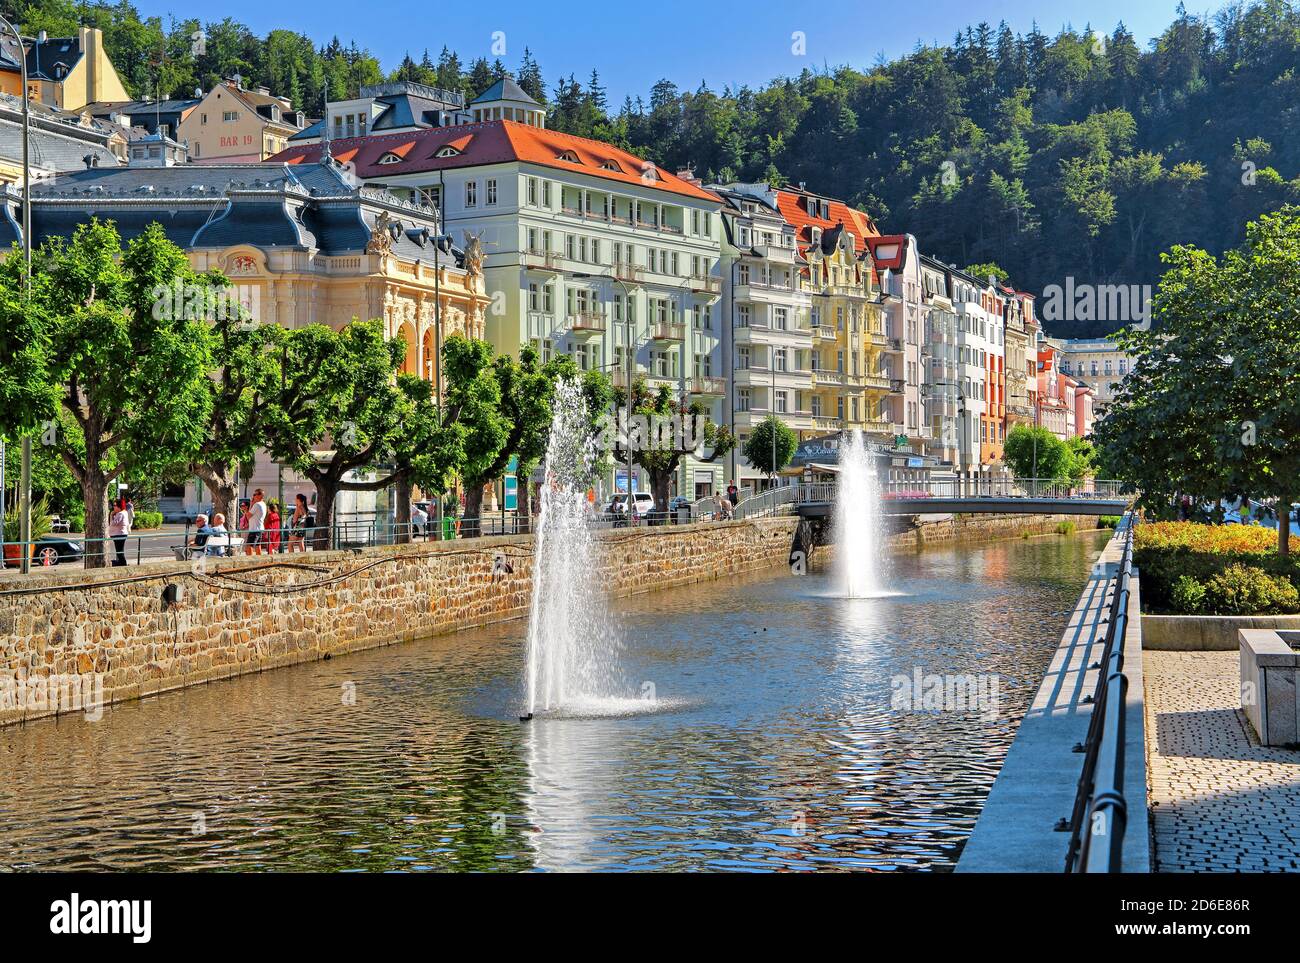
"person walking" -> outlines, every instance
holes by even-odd
[[[267,554],[275,554],[279,551],[281,539],[281,516],[278,501],[270,500],[268,504],[263,542]]]
[[[117,503],[116,508],[110,520],[109,533],[115,547],[116,556],[112,564],[115,567],[123,567],[127,565],[125,550],[126,541],[131,531],[131,515],[125,498],[120,498]]]
[[[291,519],[287,542],[288,552],[305,551],[305,541],[308,532],[310,513],[306,496],[302,493],[297,493],[295,497],[295,506]]]
[[[247,527],[248,534],[245,549],[245,555],[259,555],[263,553],[263,540],[265,533],[267,509],[263,491],[259,488],[253,492],[252,501],[249,507]]]

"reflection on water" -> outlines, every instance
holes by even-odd
[[[780,572],[640,597],[619,606],[628,672],[649,700],[642,711],[605,717],[517,720],[523,659],[523,623],[365,652],[108,708],[98,724],[74,717],[0,729],[0,869],[606,870],[947,869],[954,864],[1105,536],[1086,535],[927,551],[893,559],[891,599],[836,600],[824,573],[798,579]],[[891,677],[921,672],[997,675],[1001,712],[908,712],[890,708]],[[347,683],[355,684],[355,705],[346,704]]]

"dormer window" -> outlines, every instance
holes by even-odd
[[[624,169],[614,160],[610,159],[605,161],[600,165],[602,169],[610,171],[622,173]]]
[[[395,164],[401,162],[402,158],[394,152],[387,152],[376,162],[380,165],[386,165]],[[441,151],[439,156],[442,156]]]
[[[461,151],[452,146],[448,145],[443,147],[436,152],[435,157],[440,158],[446,158],[460,155]]]
[[[582,163],[575,152],[571,150],[564,150],[557,155],[557,159],[576,164]]]

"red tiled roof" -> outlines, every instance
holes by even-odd
[[[330,149],[337,159],[350,150],[359,177],[390,176],[436,170],[464,168],[519,161],[646,187],[696,199],[720,202],[716,195],[611,144],[504,120],[399,133],[333,140]],[[268,159],[267,163],[309,163],[319,161],[321,144],[292,146]],[[439,150],[449,146],[460,152],[450,157],[436,157]],[[379,165],[379,158],[395,153],[403,160]],[[563,161],[559,155],[571,151],[579,162]],[[643,171],[654,171],[653,181],[643,179]]]
[[[879,235],[868,237],[867,242],[878,270],[889,269],[893,271],[899,270],[903,264],[908,245],[908,239],[906,235]]]
[[[880,234],[875,224],[867,214],[852,208],[840,201],[824,197],[829,202],[829,218],[821,218],[808,213],[805,199],[810,196],[820,198],[820,196],[803,191],[781,189],[777,191],[777,207],[785,220],[795,228],[799,237],[806,245],[811,243],[811,227],[818,227],[824,230],[832,229],[841,224],[855,236],[855,250],[860,256],[866,249],[866,238]]]

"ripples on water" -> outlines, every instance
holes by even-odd
[[[103,721],[91,724],[77,716],[0,729],[0,868],[204,870],[941,870],[953,867],[1105,537],[1093,534],[905,554],[892,561],[892,599],[838,600],[826,575],[744,577],[633,599],[619,607],[629,680],[654,684],[658,710],[518,722],[524,626],[521,622],[236,679],[106,709]],[[919,667],[926,673],[997,674],[1003,711],[993,721],[976,712],[914,713],[890,709],[890,679]],[[355,705],[343,704],[347,682],[355,684]]]

